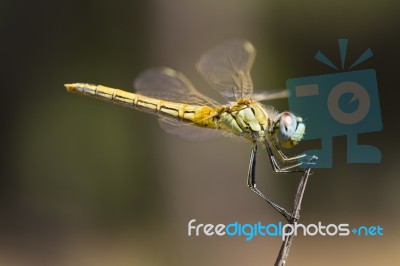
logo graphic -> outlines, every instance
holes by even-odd
[[[371,49],[367,49],[353,64],[346,68],[345,63],[348,39],[338,39],[341,62],[341,70],[319,50],[316,54],[315,59],[340,72],[337,73],[297,78],[287,80],[286,85],[289,92],[289,106],[291,111],[302,116],[306,120],[307,130],[304,140],[321,139],[321,150],[310,150],[305,153],[315,155],[319,158],[314,168],[332,168],[332,137],[347,135],[347,163],[379,163],[381,159],[380,149],[370,145],[360,145],[357,141],[358,134],[363,133],[380,131],[382,126],[376,73],[374,69],[351,71],[351,69],[373,56]]]
[[[286,237],[292,235],[313,236],[350,236],[352,232],[354,236],[364,236],[375,237],[384,236],[383,229],[380,225],[372,225],[368,226],[364,225],[356,227],[351,227],[348,223],[334,224],[324,224],[320,221],[316,223],[312,223],[307,225],[295,222],[294,224],[283,224],[282,222],[274,223],[268,223],[260,221],[256,223],[241,223],[237,221],[227,224],[209,224],[197,223],[197,219],[192,219],[188,222],[187,229],[187,235],[196,237],[200,236],[215,237],[236,237],[234,236],[244,237],[247,242],[258,236],[265,237],[281,237],[282,241],[284,241]]]

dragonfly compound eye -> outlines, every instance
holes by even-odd
[[[297,128],[297,122],[296,118],[293,114],[288,112],[283,112],[285,113],[282,113],[280,120],[279,137],[284,140],[286,140],[290,139],[295,132]]]

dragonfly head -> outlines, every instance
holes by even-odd
[[[282,147],[286,148],[290,148],[296,145],[303,137],[305,133],[305,126],[301,117],[297,117],[293,114],[289,112],[283,112],[276,118],[275,123],[274,131],[276,140]]]

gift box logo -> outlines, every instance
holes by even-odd
[[[316,54],[315,59],[338,71],[332,74],[296,78],[287,80],[286,85],[289,95],[289,109],[300,116],[306,121],[306,129],[305,140],[321,138],[321,150],[312,150],[305,152],[310,155],[315,155],[319,158],[314,168],[332,168],[332,140],[334,136],[347,136],[347,163],[378,163],[382,160],[380,150],[370,145],[360,145],[357,141],[358,134],[363,133],[380,131],[382,127],[376,72],[372,69],[352,71],[352,69],[372,56],[372,49],[367,49],[350,67],[346,68],[345,63],[348,39],[339,39],[339,47],[341,62],[341,70],[319,50]]]

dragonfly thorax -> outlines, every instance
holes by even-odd
[[[241,103],[239,102],[234,105],[227,108],[220,113],[219,126],[224,129],[229,131],[237,135],[243,136],[251,140],[260,141],[262,142],[264,140],[268,127],[269,116],[267,111],[262,107],[262,105],[256,102],[252,103]]]

